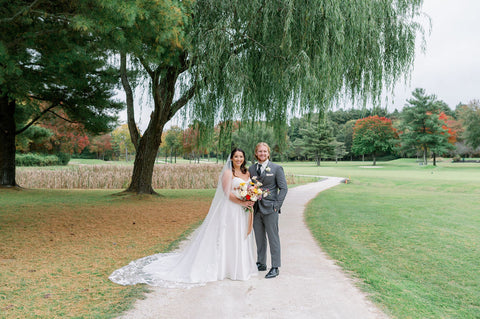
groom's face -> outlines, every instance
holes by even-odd
[[[269,157],[269,152],[267,147],[262,145],[258,147],[256,152],[256,156],[259,162],[262,163],[266,161]]]

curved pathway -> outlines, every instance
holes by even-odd
[[[280,215],[280,235],[282,247],[282,265],[279,277],[272,279],[264,279],[265,272],[260,272],[259,275],[248,281],[238,281],[226,280],[188,289],[177,289],[153,288],[153,292],[146,295],[146,299],[137,301],[133,309],[125,313],[121,318],[257,318],[323,318],[327,319],[340,318],[350,319],[357,318],[387,318],[353,283],[351,279],[320,249],[304,222],[303,212],[306,204],[320,192],[344,182],[343,178],[325,177],[321,181],[293,188],[289,190]]]

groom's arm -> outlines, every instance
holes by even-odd
[[[284,200],[288,191],[287,181],[286,180],[283,168],[282,166],[278,166],[278,169],[275,175],[276,177],[276,182],[279,192],[278,191],[277,201],[275,206],[275,210],[278,211],[281,209]]]

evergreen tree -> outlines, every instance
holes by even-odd
[[[15,136],[25,131],[47,112],[58,116],[57,110],[62,109],[72,121],[83,123],[86,129],[92,131],[106,131],[110,129],[116,111],[122,108],[122,104],[111,101],[114,87],[118,81],[118,75],[105,63],[106,55],[103,47],[99,46],[98,40],[93,34],[77,28],[73,20],[78,14],[87,13],[88,8],[84,7],[85,1],[30,1],[12,0],[1,1],[0,18],[0,186],[11,187],[16,186],[15,173]]]
[[[331,127],[327,120],[321,120],[321,124],[317,124],[317,122],[309,123],[305,128],[301,130],[303,137],[300,143],[303,147],[302,153],[308,157],[316,159],[317,166],[320,166],[321,158],[333,158],[334,156],[336,144],[333,137]]]
[[[337,140],[334,140],[333,143],[334,148],[335,162],[337,163],[339,158],[343,158],[346,154],[346,148],[345,143],[341,142]]]
[[[403,110],[401,115],[400,132],[400,139],[401,141],[400,150],[408,152],[414,150],[421,150],[423,157],[423,164],[427,166],[427,160],[429,151],[433,152],[434,158],[434,165],[436,165],[435,159],[435,155],[444,153],[446,149],[450,148],[448,141],[448,130],[444,128],[445,122],[439,118],[440,113],[439,106],[434,95],[426,95],[424,89],[417,88],[412,93],[413,97],[407,100],[408,104]]]
[[[341,138],[338,138],[339,141],[344,143],[345,147],[345,152],[350,155],[351,160],[352,160],[352,156],[353,152],[352,153],[353,137],[354,128],[356,121],[357,120],[351,120],[347,122],[346,122],[341,133]]]

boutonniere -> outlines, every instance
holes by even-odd
[[[270,167],[266,167],[265,171],[268,172],[272,171],[271,170],[271,168]]]

